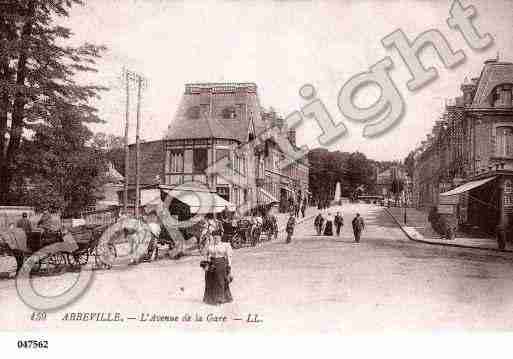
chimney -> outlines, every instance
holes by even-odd
[[[463,102],[465,106],[469,106],[473,103],[472,102],[476,88],[476,86],[473,82],[469,81],[467,77],[465,77],[465,79],[463,83],[460,88],[463,93]]]
[[[295,147],[296,147],[296,131],[294,130],[291,130],[287,131],[287,138],[291,144]]]

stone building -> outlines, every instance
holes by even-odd
[[[402,166],[398,165],[394,165],[382,171],[377,170],[376,177],[376,193],[386,198],[390,198],[393,196],[392,189],[392,181],[397,180],[402,181],[403,185],[406,185],[407,179],[407,175],[405,170]]]
[[[238,207],[245,204],[251,207],[272,202],[285,202],[292,198],[296,199],[306,196],[308,190],[308,164],[306,160],[299,160],[282,169],[277,167],[277,161],[287,155],[276,145],[275,136],[268,129],[272,126],[279,127],[278,135],[287,137],[295,146],[295,132],[288,130],[281,119],[272,111],[264,111],[260,104],[257,91],[257,86],[253,83],[200,83],[185,85],[185,90],[175,116],[171,122],[163,139],[140,144],[140,182],[142,187],[160,185],[168,188],[190,186],[194,187],[198,184],[206,185],[213,192]],[[127,177],[131,187],[135,182],[135,145],[130,145],[130,164]],[[224,160],[228,160],[229,174],[212,171],[214,164]]]
[[[447,104],[442,118],[435,123],[432,132],[415,152],[415,165],[413,178],[414,196],[419,206],[437,206],[441,209],[450,211],[453,206],[459,222],[463,225],[478,226],[489,233],[494,233],[497,226],[510,227],[513,202],[513,63],[496,60],[487,60],[479,77],[464,80],[460,88],[463,95]]]

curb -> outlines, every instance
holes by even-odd
[[[406,236],[410,240],[415,242],[428,244],[433,245],[461,248],[471,249],[475,249],[488,251],[492,251],[504,253],[513,253],[513,250],[493,248],[488,248],[466,245],[462,244],[450,243],[440,242],[436,242],[425,240],[418,239],[411,237],[408,233],[403,227],[398,219],[386,208],[384,208],[385,212],[390,216]]]

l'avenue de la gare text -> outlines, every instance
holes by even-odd
[[[126,320],[134,320],[144,322],[185,322],[194,321],[217,322],[226,322],[228,318],[223,315],[218,315],[211,313],[205,315],[196,313],[192,314],[186,313],[181,315],[162,313],[141,313],[137,316],[131,317],[124,317],[120,312],[66,312],[62,318],[63,321],[78,321],[119,322]],[[249,315],[248,318],[251,318],[257,315]]]

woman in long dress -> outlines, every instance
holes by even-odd
[[[203,301],[208,304],[217,305],[227,303],[233,300],[229,286],[231,279],[231,265],[232,251],[231,244],[226,242],[222,242],[220,232],[217,231],[213,233],[213,242],[207,247],[206,254],[206,258],[211,264],[205,268],[205,289]]]
[[[324,230],[324,235],[327,236],[332,236],[333,234],[333,216],[330,214],[332,213],[328,213]]]

